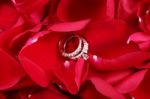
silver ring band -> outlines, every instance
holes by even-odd
[[[85,60],[89,59],[88,58],[88,54],[87,56],[88,50],[88,42],[82,37],[75,35],[71,36],[69,38],[65,39],[64,43],[62,40],[61,42],[60,40],[59,45],[60,51],[62,56],[65,57],[72,59],[76,59],[80,57],[81,57]],[[67,53],[66,50],[66,46],[71,39],[72,41],[72,38],[77,38],[79,41],[78,47],[72,52],[71,53]]]
[[[62,51],[62,55],[65,57],[71,57],[76,56],[76,54],[80,52],[82,46],[82,42],[80,38],[77,36],[71,36],[70,38],[66,39],[66,42],[65,42],[63,47],[64,51]],[[67,43],[73,38],[78,38],[79,42],[78,47],[75,49],[76,50],[70,53],[67,53],[66,51],[66,47]]]

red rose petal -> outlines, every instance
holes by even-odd
[[[97,72],[93,71],[92,70],[91,75],[98,76],[101,78],[105,79],[104,80],[112,85],[113,85],[124,79],[133,73],[133,69],[127,69],[123,70],[113,71],[109,71],[102,73],[104,72]]]
[[[13,26],[17,21],[19,17],[19,14],[18,13],[13,6],[13,5],[10,4],[5,2],[1,2],[3,3],[0,3],[0,29],[2,29],[2,31],[5,30],[7,30]],[[10,17],[11,15],[11,19]]]
[[[90,83],[85,83],[82,87],[81,91],[80,91],[79,95],[81,98],[82,99],[108,99],[108,98],[99,93],[95,88],[95,86]]]
[[[1,57],[0,66],[1,66],[0,69],[0,90],[8,89],[9,88],[13,86],[18,83],[20,79],[24,76],[24,72],[22,68],[21,68],[19,64],[15,59],[10,56],[5,52],[1,49],[0,50],[0,59]]]
[[[0,47],[11,54],[12,55],[17,55],[15,54],[19,53],[20,49],[23,46],[27,39],[31,34],[32,33],[27,33],[25,32],[27,28],[28,30],[29,26],[28,24],[24,24],[24,21],[23,23],[21,22],[22,23],[18,23],[15,25],[16,26],[2,33],[0,37]]]
[[[58,80],[59,80],[64,84],[66,88],[70,93],[75,94],[79,91],[80,87],[80,85],[84,82],[87,77],[88,70],[88,66],[87,65],[83,59],[79,58],[76,62],[75,60],[72,64],[72,61],[66,61],[63,66],[57,67],[54,74],[57,76]],[[67,64],[68,62],[68,66]]]
[[[45,7],[49,0],[36,0],[36,2],[33,0],[11,0],[16,8],[21,15],[22,13],[22,15],[26,21],[27,22],[28,22],[32,25],[40,23],[42,18],[43,18]]]
[[[76,62],[75,73],[76,73],[75,78],[76,83],[80,89],[80,85],[82,80],[82,74],[84,70],[83,70],[85,66],[84,60],[82,59],[78,59],[77,64]]]
[[[59,23],[52,25],[49,29],[53,31],[62,32],[66,32],[77,31],[82,29],[88,24],[90,20],[86,19],[88,20],[84,20],[72,22],[63,23]]]
[[[58,58],[58,53],[59,53],[57,49],[58,47],[58,42],[60,38],[61,35],[59,33],[59,35],[54,33],[50,33],[50,35],[47,35],[39,39],[34,43],[27,46],[23,48],[19,55],[19,58],[23,66],[26,71],[31,77],[31,78],[39,84],[43,86],[45,86],[47,85],[49,80],[51,77],[52,70],[57,67],[57,63],[60,63],[61,61],[59,57]],[[38,75],[39,75],[39,77],[35,76]],[[32,72],[35,71],[37,72]]]
[[[107,16],[108,16],[113,19],[115,15],[115,0],[107,0],[107,4],[106,7],[107,11],[106,9]]]
[[[139,71],[133,74],[122,81],[115,86],[115,88],[119,91],[117,92],[124,93],[128,93],[136,89],[142,81],[144,78],[147,71],[148,70],[142,70],[140,71]]]
[[[149,69],[145,76],[143,81],[142,82],[139,87],[132,92],[131,93],[132,96],[136,99],[149,99],[150,97],[150,83],[149,85],[150,81],[150,72]]]
[[[131,70],[129,70],[131,69],[127,70],[117,71],[119,72],[115,71],[113,73],[109,73],[106,77],[105,75],[104,81],[105,80],[110,83],[113,84],[114,84],[122,80],[131,74],[133,72],[132,68]]]
[[[77,94],[77,93],[79,90],[79,84],[81,83],[77,82],[76,81],[75,67],[76,68],[75,66],[79,64],[79,61],[76,65],[76,62],[72,61],[65,61],[63,65],[59,65],[53,70],[55,71],[53,71],[56,77],[63,85],[67,90],[68,91],[72,94]],[[61,64],[59,62],[56,64]]]
[[[140,32],[138,32],[133,34],[129,37],[128,42],[129,43],[132,41],[138,44],[141,50],[149,50],[150,48],[150,36]]]
[[[138,3],[141,1],[139,0],[122,0],[121,3],[124,9],[127,13],[133,13],[133,11],[137,10],[138,6]]]
[[[61,0],[58,7],[57,14],[60,19],[64,21],[74,21],[86,19],[92,18],[94,17],[102,19],[106,19],[108,18],[106,14],[106,10],[108,6],[109,7],[108,10],[112,15],[113,13],[113,12],[109,10],[115,10],[113,9],[109,9],[113,7],[109,6],[114,4],[112,3],[108,3],[110,5],[107,5],[107,2],[106,0]],[[108,16],[110,16],[109,14]]]
[[[33,75],[30,77],[40,85],[44,87],[48,86],[48,81],[47,76],[44,71],[45,70],[41,70],[43,69],[41,68],[35,63],[29,59],[23,56],[20,56],[20,59],[22,63],[24,66],[24,68],[29,75]]]
[[[125,97],[115,90],[115,88],[114,88],[106,82],[100,78],[96,77],[91,77],[90,79],[93,84],[97,90],[98,91],[103,94],[103,95],[108,97],[112,99],[127,99]]]
[[[89,61],[91,65],[92,66],[99,70],[114,70],[125,69],[138,66],[142,64],[146,61],[149,60],[150,56],[150,53],[148,52],[134,52],[130,53],[123,55],[122,56],[111,59],[100,58],[96,57],[98,58],[96,59],[93,57],[89,58]]]
[[[33,0],[12,0],[12,1],[18,10],[22,12],[28,12],[35,11],[40,9],[48,3],[48,0],[37,0],[36,2]]]
[[[112,46],[110,47],[117,45],[125,45],[125,43],[128,37],[132,30],[130,29],[129,28],[123,21],[117,20],[113,20],[111,21],[99,22],[95,24],[91,24],[85,32],[84,30],[85,34],[85,37],[87,40],[90,46],[91,51],[93,51],[98,50],[98,52],[100,48],[98,47],[104,47],[106,48],[108,46]]]

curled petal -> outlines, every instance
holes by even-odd
[[[136,33],[135,33],[130,36],[127,43],[130,43],[132,41],[139,45],[140,49],[143,50],[149,50],[150,46],[150,36],[140,32]]]
[[[87,75],[87,65],[86,67],[85,63],[83,59],[78,59],[77,62],[71,61],[66,61],[63,66],[57,67],[54,71],[56,72],[54,73],[58,79],[59,80],[63,83],[64,86],[65,84],[66,89],[72,94],[76,94],[79,90],[80,89],[80,85],[82,84],[85,79]]]
[[[80,85],[83,83],[87,76],[88,71],[88,67],[84,60],[82,59],[78,59],[78,62],[76,63],[75,72],[76,76],[75,74],[75,79],[76,83],[80,89]]]
[[[67,67],[65,62],[64,65],[58,65],[57,68],[54,69],[54,73],[57,79],[64,85],[65,89],[71,93],[72,94],[76,94],[79,90],[79,88],[77,84],[78,82],[75,81],[75,67],[76,63],[72,61],[68,61],[68,62],[69,63]]]
[[[90,20],[88,19],[86,20],[84,20],[72,22],[60,23],[55,24],[51,26],[50,27],[49,29],[53,31],[62,32],[66,32],[77,31],[82,29],[88,24]]]

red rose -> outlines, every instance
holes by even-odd
[[[45,99],[49,98],[60,99],[72,98],[95,99],[105,99],[109,98],[114,99],[130,99],[134,97],[137,98],[146,98],[150,97],[144,92],[148,90],[148,84],[145,82],[149,82],[149,63],[150,57],[149,46],[150,37],[148,34],[144,34],[146,28],[148,31],[148,16],[142,13],[144,8],[148,6],[142,5],[144,1],[137,0],[137,2],[132,0],[65,0],[37,0],[36,2],[32,0],[12,0],[11,2],[7,1],[1,3],[5,5],[5,4],[9,3],[10,5],[6,7],[0,6],[0,9],[9,9],[15,17],[11,19],[8,23],[2,21],[2,32],[0,36],[0,57],[2,58],[0,70],[0,86],[1,92],[0,97],[4,98],[25,99],[31,98],[32,99]],[[137,23],[139,17],[142,18],[142,23]],[[3,11],[4,15],[2,18],[6,19],[7,13]],[[145,27],[139,27],[141,25]]]

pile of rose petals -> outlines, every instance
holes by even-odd
[[[0,3],[0,99],[150,99],[150,25],[150,0],[1,0]],[[58,45],[63,36],[69,35],[68,34],[78,35],[84,38],[87,42],[89,46],[87,55],[89,56],[87,60],[81,57],[74,59],[66,58],[61,55]],[[72,44],[71,46],[66,46],[70,48],[76,44]]]

